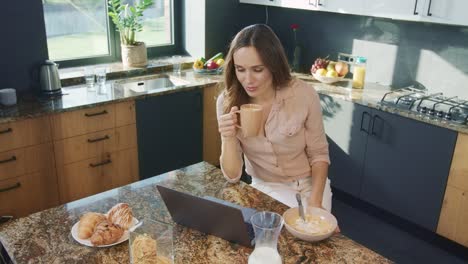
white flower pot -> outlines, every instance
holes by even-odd
[[[138,42],[137,45],[127,45],[121,44],[121,50],[122,62],[124,66],[133,67],[145,67],[147,64],[147,51],[146,46],[144,42]]]

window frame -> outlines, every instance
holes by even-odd
[[[105,10],[107,19],[106,21],[108,33],[107,37],[108,39],[109,55],[63,60],[56,60],[57,63],[60,64],[61,68],[65,68],[83,66],[98,64],[121,62],[121,56],[120,35],[111,19],[108,15],[108,9]],[[181,18],[181,5],[179,0],[169,0],[171,8],[172,38],[173,44],[151,47],[147,47],[147,51],[148,59],[153,59],[157,57],[168,56],[180,52],[181,48],[181,20],[176,18]],[[106,2],[107,7],[107,0],[101,0]]]

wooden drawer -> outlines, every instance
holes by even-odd
[[[12,215],[15,217],[20,217],[58,205],[58,192],[56,175],[54,169],[49,169],[6,180],[0,181],[0,215]]]
[[[64,139],[54,142],[54,146],[57,165],[66,164],[104,155],[102,154],[113,152],[117,149],[115,131],[114,129],[97,132],[83,135]]]
[[[42,144],[13,150],[0,153],[0,180],[2,180],[22,175],[27,173],[38,172],[36,171],[52,168],[54,167],[54,154],[52,144],[52,142]]]
[[[116,112],[116,125],[117,127],[136,123],[135,112],[135,101],[127,101],[125,102],[117,103],[115,104]]]
[[[55,140],[67,138],[75,136],[82,135],[103,130],[114,128],[115,124],[115,107],[112,103],[108,105],[62,113],[51,116],[52,133]]]
[[[0,124],[0,152],[4,152],[4,151],[22,147],[38,144],[52,140],[51,139],[49,118],[45,115],[44,117],[29,119],[13,122],[8,123]]]
[[[105,154],[137,146],[136,137],[136,126],[134,124],[116,128],[83,135],[64,139],[54,142],[54,146],[57,165],[67,164],[95,157],[99,157]]]
[[[20,148],[22,149],[18,149],[0,153],[0,180],[3,180],[19,176],[25,174],[26,169],[25,166],[25,153],[24,148]]]
[[[61,203],[65,203],[128,184],[138,179],[138,161],[136,148],[105,154],[100,157],[93,158],[57,167],[60,198]]]

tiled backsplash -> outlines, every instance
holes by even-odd
[[[281,39],[290,57],[293,46],[293,37],[290,24],[296,23],[301,26],[297,33],[299,41],[302,46],[302,67],[305,72],[309,70],[315,58],[330,55],[331,59],[336,59],[338,51],[368,57],[368,63],[367,80],[398,88],[416,84],[424,86],[431,91],[442,92],[447,95],[457,95],[468,100],[468,27],[440,25],[436,24],[402,21],[350,15],[269,7],[269,23]]]

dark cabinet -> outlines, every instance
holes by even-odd
[[[202,119],[203,115],[202,106],[202,90],[195,90],[187,92],[181,92],[144,98],[136,101],[136,111],[138,143],[138,150],[140,174],[141,179],[148,178],[169,171],[202,161]]]
[[[413,222],[430,230],[436,231],[452,157],[457,136],[456,132],[407,118],[322,95],[321,99],[324,116],[325,130],[329,139],[331,164],[330,169],[330,177],[334,187],[344,191],[387,211]]]
[[[328,140],[331,163],[329,170],[329,177],[333,186],[358,198],[360,192],[362,179],[362,171],[364,166],[364,162],[367,140],[367,136],[366,132],[368,129],[365,124],[368,124],[370,119],[369,109],[365,107],[347,101],[337,100],[329,96],[324,95],[320,95],[322,104],[324,125]],[[365,122],[358,121],[366,118]]]
[[[372,109],[372,121],[366,149],[366,160],[364,168],[363,179],[360,198],[404,218],[412,221],[430,230],[436,230],[445,190],[457,134],[456,132],[374,109]]]

